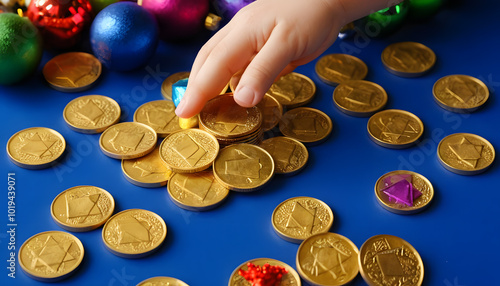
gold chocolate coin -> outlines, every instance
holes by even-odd
[[[213,164],[213,170],[215,178],[223,185],[233,191],[247,192],[254,191],[264,186],[274,175],[275,165],[273,160],[270,154],[262,148],[251,144],[234,144],[220,150],[219,154]]]
[[[349,284],[357,275],[359,271],[358,262],[358,248],[354,243],[344,236],[335,233],[327,232],[313,235],[306,239],[301,243],[297,252],[296,261],[296,268],[301,277],[308,283],[312,285],[325,286],[333,286]]]
[[[92,134],[102,132],[112,125],[117,123],[120,119],[121,109],[117,102],[111,98],[99,95],[89,95],[76,98],[69,102],[64,109],[63,114],[64,119],[71,129],[78,132]]]
[[[316,87],[313,81],[308,77],[304,75],[297,73],[293,72],[279,78],[276,82],[274,82],[266,94],[270,95],[273,97],[284,106],[290,109],[308,104],[312,101],[316,92]]]
[[[475,175],[485,171],[493,162],[495,158],[495,151],[493,145],[485,139],[475,134],[463,133],[456,133],[443,138],[439,144],[437,152],[440,163],[449,171],[462,175]]]
[[[179,117],[175,113],[175,106],[173,102],[165,100],[159,100],[155,101],[148,102],[138,107],[134,114],[133,118],[134,122],[137,122],[145,124],[153,128],[157,133],[159,137],[164,137],[176,131],[182,130],[179,124]]]
[[[221,204],[228,195],[229,189],[220,184],[215,178],[212,170],[207,170],[205,171],[189,174],[174,173],[170,179],[168,185],[168,192],[173,202],[178,206],[185,209],[193,211],[203,211],[212,209]]]
[[[62,155],[66,147],[66,143],[64,137],[59,133],[53,129],[42,127],[32,127],[20,131],[11,136],[7,143],[6,149],[9,157],[13,163],[20,167],[28,169],[40,169],[48,167],[54,164]]]
[[[114,210],[115,204],[114,200],[111,194],[103,189],[93,186],[77,186],[68,189],[60,193],[53,201],[51,205],[51,215],[55,222],[61,227],[69,231],[78,232],[90,231],[99,227],[105,223],[111,216]]]
[[[170,277],[163,277],[159,276],[157,277],[153,277],[140,282],[135,286],[189,286],[189,285],[178,279]]]
[[[122,171],[126,179],[131,183],[138,186],[148,188],[164,187],[171,176],[172,172],[161,159],[159,152],[159,147],[156,147],[152,152],[142,157],[134,159],[124,160],[121,163]]]
[[[275,164],[275,173],[278,174],[293,175],[301,171],[305,166],[309,157],[307,148],[300,141],[287,137],[279,136],[277,137],[269,138],[260,143],[259,146],[263,148],[271,154]]]
[[[167,100],[172,102],[172,85],[178,81],[183,79],[187,79],[189,77],[190,73],[191,72],[184,71],[182,72],[178,72],[171,75],[166,78],[163,82],[161,88],[161,92],[163,97]]]
[[[320,58],[315,65],[315,71],[320,79],[327,84],[335,86],[341,83],[351,80],[360,80],[366,77],[368,69],[365,63],[358,58],[347,54],[329,54]]]
[[[285,136],[293,138],[303,143],[311,145],[313,143],[319,143],[326,139],[330,134],[332,130],[332,122],[329,116],[317,109],[305,107],[301,107],[290,110],[284,114],[279,124],[279,128],[282,134]]]
[[[79,92],[90,89],[100,76],[102,71],[102,66],[99,60],[89,53],[77,52],[70,52],[55,56],[45,64],[42,72],[46,80],[53,89],[64,92]]]
[[[105,245],[108,250],[115,255],[127,258],[137,258],[146,256],[158,249],[165,239],[167,232],[167,228],[163,219],[157,214],[147,210],[137,209],[129,209],[118,213],[112,216],[105,224],[102,231],[102,238]]]
[[[435,99],[439,106],[449,111],[462,113],[475,111],[487,101],[489,97],[489,91],[486,85],[479,79],[466,75],[450,75],[439,79],[433,86],[433,94]]]
[[[381,56],[382,62],[388,71],[400,77],[417,77],[424,74],[433,67],[436,61],[436,54],[429,48],[422,44],[414,42],[399,42],[387,46],[383,51]]]
[[[173,172],[180,173],[195,173],[209,168],[217,156],[219,149],[219,144],[216,138],[207,132],[199,129],[185,129],[171,134],[162,141],[159,152],[162,160]]]
[[[404,240],[398,237],[390,235],[377,235],[370,238],[361,246],[358,259],[359,267],[361,275],[366,283],[371,286],[388,285],[399,285],[418,286],[422,285],[424,274],[424,267],[423,262],[419,254],[414,247]]]
[[[273,212],[272,217],[272,225],[277,234],[282,238],[293,243],[300,243],[305,239],[315,234],[328,232],[333,224],[334,216],[330,207],[322,201],[311,197],[295,197],[286,200],[278,205]]]
[[[367,124],[367,128],[371,139],[378,145],[388,148],[400,149],[409,147],[413,145],[419,140],[423,133],[424,127],[422,121],[415,115],[407,111],[393,109],[381,111],[371,116]]]
[[[385,174],[379,178],[375,184],[375,193],[377,200],[382,207],[391,212],[399,214],[413,214],[421,211],[428,207],[434,196],[434,190],[430,181],[422,175],[411,171],[397,170]]]
[[[150,127],[144,124],[136,122],[123,122],[112,126],[107,129],[101,134],[99,142],[100,147],[104,154],[112,158],[119,159],[132,159],[144,156],[152,151],[156,147],[157,139],[157,133]]]
[[[256,258],[258,259],[253,259],[239,265],[232,273],[229,280],[228,286],[252,286],[252,283],[248,282],[244,277],[239,274],[239,270],[247,271],[249,262],[254,265],[262,267],[267,264],[270,266],[278,266],[283,268],[288,272],[282,276],[281,281],[278,285],[297,286],[301,286],[301,282],[300,277],[297,273],[294,268],[283,262],[274,259],[266,258]]]
[[[205,130],[217,137],[226,138],[237,138],[254,133],[261,129],[262,121],[263,121],[262,114],[259,108],[255,106],[250,108],[240,107],[234,100],[232,94],[226,94],[224,95],[218,96],[207,102],[205,106],[199,115],[200,128]]]
[[[363,80],[352,80],[339,84],[335,89],[333,93],[333,100],[335,104],[339,109],[341,111],[349,115],[361,117],[369,116],[382,109],[386,105],[388,98],[386,91],[379,85],[375,83]]]
[[[261,112],[263,117],[262,127],[262,131],[265,132],[270,130],[277,126],[282,116],[283,112],[283,107],[279,101],[275,98],[269,94],[265,94],[261,101],[257,105]]]
[[[22,270],[31,278],[45,282],[55,282],[66,278],[74,273],[83,260],[84,254],[84,248],[80,240],[72,234],[61,231],[45,231],[37,234],[27,239],[19,249],[18,259]]]

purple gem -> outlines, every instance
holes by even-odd
[[[384,185],[387,187],[381,191],[388,196],[389,202],[393,202],[406,205],[412,207],[414,199],[419,198],[422,194],[418,189],[414,188],[411,182],[411,175],[399,175],[391,176],[384,179]]]

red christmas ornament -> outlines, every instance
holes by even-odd
[[[241,269],[237,273],[244,278],[254,286],[279,286],[282,278],[284,274],[289,272],[283,267],[275,265],[272,266],[267,263],[262,266],[257,266],[250,262],[246,265],[248,269],[246,271]]]
[[[137,2],[142,6],[154,14],[159,25],[160,33],[160,37],[165,40],[170,41],[186,40],[193,37],[204,28],[205,20],[209,12],[209,0],[143,0]]]
[[[32,0],[27,11],[27,16],[31,21],[40,31],[45,45],[49,47],[60,49],[68,48],[73,46],[80,40],[80,36],[83,30],[89,27],[93,16],[91,6],[88,0]]]

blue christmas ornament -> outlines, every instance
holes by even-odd
[[[186,90],[188,82],[188,81],[187,77],[186,79],[182,79],[172,84],[172,99],[174,103],[174,104],[176,108],[179,104]]]
[[[159,33],[157,23],[154,17],[149,11],[133,2],[118,2],[108,6],[98,13],[91,25],[90,34],[91,46],[94,54],[108,69],[119,71],[127,71],[135,69],[145,65],[155,52],[158,43]]]

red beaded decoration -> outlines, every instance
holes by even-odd
[[[91,5],[88,0],[32,0],[27,11],[27,16],[36,27],[40,30],[46,46],[57,48],[68,48],[75,45],[80,39],[80,34],[84,29],[90,25],[93,15]]]
[[[239,269],[238,274],[244,278],[254,286],[279,286],[283,275],[289,272],[283,267],[275,265],[272,266],[267,263],[262,266],[257,266],[250,262],[247,265],[247,270]]]

